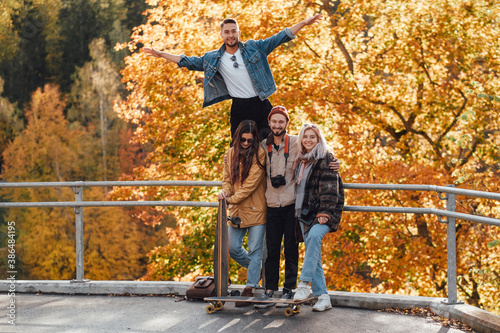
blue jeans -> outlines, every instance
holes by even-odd
[[[246,287],[258,287],[259,285],[261,270],[261,263],[265,230],[266,224],[244,228],[235,228],[228,224],[229,251],[230,257],[242,266],[247,268],[247,278]],[[243,248],[243,239],[248,230],[248,251]]]
[[[328,293],[323,269],[321,259],[321,253],[322,241],[325,235],[330,231],[330,227],[325,224],[315,224],[304,237],[305,243],[305,254],[304,261],[300,278],[301,282],[311,282],[313,296],[317,297],[317,296]]]

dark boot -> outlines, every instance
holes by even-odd
[[[251,287],[245,287],[242,294],[241,293],[241,297],[254,297],[253,290],[253,288]],[[251,303],[249,302],[237,301],[239,302],[235,302],[235,306],[238,307],[242,307],[251,305]]]

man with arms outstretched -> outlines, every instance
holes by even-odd
[[[188,57],[184,55],[176,55],[150,48],[144,48],[143,52],[150,56],[163,58],[178,65],[194,71],[203,71],[205,75],[203,84],[204,88],[204,95],[203,108],[227,99],[232,99],[231,116],[230,120],[232,137],[241,120],[249,119],[255,121],[259,129],[259,140],[265,139],[270,132],[267,118],[272,108],[271,104],[268,99],[277,89],[270,68],[267,57],[275,48],[295,38],[299,30],[320,20],[322,16],[317,14],[292,26],[264,40],[249,40],[243,43],[239,40],[241,33],[237,21],[232,18],[225,19],[221,24],[220,35],[224,44],[217,50],[210,51],[199,57]]]

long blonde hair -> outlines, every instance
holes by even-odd
[[[305,160],[309,161],[321,159],[325,157],[328,151],[331,151],[331,149],[328,145],[318,126],[313,124],[304,124],[300,131],[297,144],[298,144],[298,152],[299,150],[298,160]],[[305,133],[305,131],[310,129],[314,131],[318,138],[318,142],[314,148],[308,153],[302,143]]]

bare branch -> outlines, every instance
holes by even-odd
[[[330,4],[330,1],[326,0],[323,0],[322,8],[327,12],[330,17],[331,26],[336,29],[338,21],[337,15],[337,11],[340,1],[335,1],[333,8]],[[335,43],[339,48],[343,55],[347,63],[350,73],[354,75],[354,64],[352,58],[337,32],[335,32],[335,40],[334,38]]]
[[[421,58],[420,67],[422,67],[429,81],[432,85],[438,85],[438,84],[434,82],[430,76],[430,74],[428,71],[427,66],[425,61],[424,50],[422,42],[423,41],[419,38],[417,38],[418,43],[419,41],[420,47],[420,52]]]
[[[305,45],[313,52],[316,57],[321,58],[321,56],[306,42],[308,41],[304,41]]]
[[[407,121],[400,112],[393,106],[381,101],[376,101],[370,100],[370,102],[378,105],[382,105],[393,111],[401,121],[405,127],[405,130],[398,132],[392,127],[388,125],[384,129],[388,132],[397,140],[404,135],[409,132],[416,134],[423,137],[430,145],[434,151],[437,158],[441,160],[445,166],[445,168],[449,169],[449,166],[445,162],[441,154],[440,146],[438,142],[434,142],[430,136],[424,131],[418,131],[413,128],[413,126],[416,116],[413,112],[408,119]]]
[[[483,140],[477,136],[475,136],[472,141],[472,144],[470,149],[466,155],[465,157],[461,158],[459,162],[459,166],[462,166],[466,164],[476,151],[477,147]]]
[[[350,72],[354,75],[354,67],[352,58],[349,53],[341,39],[338,33],[336,33],[335,36],[335,42],[343,54],[348,66]]]
[[[451,123],[443,132],[439,137],[436,142],[439,144],[446,135],[450,132],[457,122],[459,117],[461,116],[464,111],[467,104],[468,100],[464,93],[459,89],[455,89],[463,96],[464,101],[457,114],[453,113],[454,117],[453,121]]]

